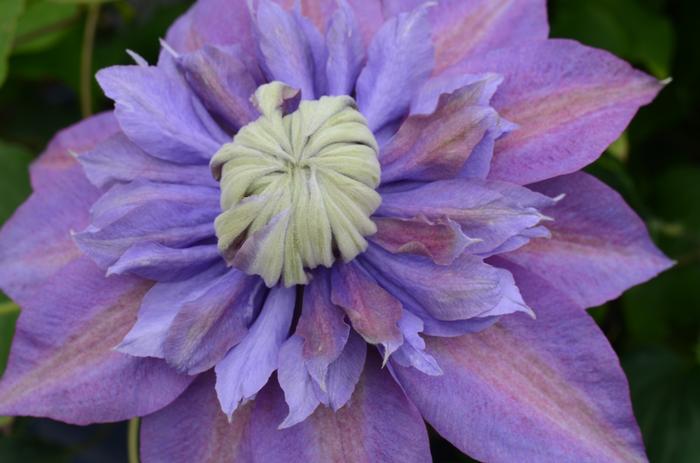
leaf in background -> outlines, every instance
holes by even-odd
[[[23,9],[24,0],[2,0],[0,3],[0,87],[7,76],[7,62],[12,46],[18,19]]]
[[[13,52],[14,54],[41,51],[51,46],[61,39],[69,28],[76,23],[80,16],[78,4],[67,4],[57,3],[47,0],[35,0],[29,2],[25,12],[19,19]]]
[[[9,354],[11,342],[13,337],[16,321],[19,314],[19,308],[13,302],[0,302],[0,376],[4,372]]]
[[[622,361],[630,380],[631,391],[637,418],[644,436],[649,460],[655,463],[695,463],[700,461],[700,396],[700,365],[691,358],[686,358],[661,348],[633,354]]]
[[[630,61],[644,65],[655,75],[660,78],[668,78],[673,54],[674,31],[669,19],[636,0],[594,0],[578,1],[560,0],[555,2],[554,14],[552,20],[552,36],[574,38],[589,45],[606,49]]]
[[[48,0],[53,3],[64,4],[76,4],[81,5],[100,4],[111,3],[119,0]]]
[[[4,222],[30,193],[30,186],[28,172],[28,166],[32,159],[31,154],[24,148],[20,146],[0,141],[0,225]]]

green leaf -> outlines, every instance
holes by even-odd
[[[0,141],[0,225],[4,222],[30,193],[30,185],[28,171],[28,166],[32,159],[31,154],[21,146]]]
[[[53,3],[64,4],[79,4],[83,5],[98,4],[112,3],[118,0],[48,0]]]
[[[644,437],[650,461],[657,463],[695,463],[700,461],[700,396],[700,365],[687,358],[663,349],[654,349],[633,354],[623,359],[623,364],[630,380],[631,392],[636,415]]]
[[[19,307],[11,302],[6,302],[4,303],[0,303],[0,375],[4,372],[9,354],[10,348],[14,333],[16,321],[19,314]]]
[[[80,18],[80,12],[77,4],[61,4],[46,0],[37,0],[28,4],[26,11],[19,19],[13,53],[26,53],[40,51],[50,47],[62,38],[65,34]]]
[[[661,79],[669,76],[674,44],[674,33],[672,25],[668,18],[636,0],[596,0],[576,1],[560,0],[555,3],[554,14],[552,20],[552,35],[557,36],[574,38],[592,46],[604,48],[630,61],[644,65],[655,75]]]
[[[0,87],[3,83],[7,75],[7,60],[11,51],[17,25],[17,21],[22,11],[24,4],[24,0],[2,0],[0,3]]]

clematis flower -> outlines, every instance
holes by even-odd
[[[200,0],[169,30],[156,66],[131,53],[137,64],[103,69],[96,78],[116,108],[60,132],[32,167],[33,194],[0,233],[0,287],[22,307],[8,368],[0,385],[0,414],[39,416],[80,424],[141,418],[141,455],[143,462],[430,461],[426,422],[463,452],[481,461],[644,461],[646,456],[628,397],[628,386],[612,348],[585,311],[656,275],[671,264],[651,243],[642,222],[614,191],[580,170],[591,162],[624,130],[639,107],[653,100],[662,84],[607,53],[566,40],[548,40],[546,6],[543,0],[446,0],[428,3],[409,0],[316,0],[288,1]]]

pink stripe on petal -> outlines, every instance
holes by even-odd
[[[573,303],[542,280],[517,268],[511,268],[527,302],[537,313],[536,321],[522,315],[504,317],[494,326],[482,332],[455,338],[427,338],[427,352],[433,356],[444,372],[442,376],[430,377],[411,369],[394,367],[399,380],[426,420],[440,433],[467,454],[481,461],[503,462],[520,461],[556,462],[632,462],[645,461],[644,449],[631,407],[627,382],[614,352],[593,320]]]
[[[570,40],[551,40],[498,50],[471,58],[452,69],[467,73],[492,72],[502,74],[505,79],[491,103],[504,118],[518,125],[518,129],[499,140],[496,145],[490,178],[504,180],[520,184],[527,184],[579,170],[594,161],[624,130],[640,107],[651,102],[663,86],[655,79],[634,69],[627,63],[604,51],[586,47]]]
[[[590,175],[581,173],[560,177],[530,186],[535,190],[550,195],[566,195],[562,201],[542,212],[555,220],[547,224],[552,238],[544,240],[533,240],[523,248],[502,256],[507,260],[525,268],[552,284],[580,306],[586,308],[598,305],[617,297],[632,286],[645,282],[671,266],[672,262],[659,251],[649,237],[645,224],[617,193]]]

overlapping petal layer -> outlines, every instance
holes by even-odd
[[[636,461],[645,459],[622,374],[607,342],[581,308],[604,302],[670,265],[650,241],[641,222],[616,194],[584,174],[566,175],[593,161],[622,131],[638,108],[658,93],[661,84],[610,55],[569,41],[547,40],[546,6],[542,0],[405,1],[387,0],[199,0],[170,30],[158,65],[117,66],[100,72],[97,79],[116,106],[115,114],[93,118],[59,136],[33,168],[34,194],[0,232],[0,286],[23,307],[9,369],[0,385],[0,412],[46,416],[76,423],[119,420],[143,414],[142,453],[143,461],[429,461],[430,455],[422,416],[459,448],[484,461]],[[296,88],[305,100],[328,94],[354,95],[380,146],[382,205],[371,218],[378,230],[367,251],[351,262],[323,261],[331,269],[314,268],[304,288],[265,288],[264,281],[228,267],[216,248],[213,220],[221,211],[219,184],[212,179],[208,164],[219,148],[259,115],[249,98],[257,87],[274,79]],[[259,236],[231,264],[275,254]],[[255,199],[245,203],[252,220],[259,213]]]
[[[143,444],[141,455],[144,463],[163,461],[182,462],[196,461],[209,462],[235,462],[303,461],[321,463],[331,461],[424,462],[430,460],[427,431],[420,415],[385,369],[380,371],[378,359],[372,357],[350,402],[337,412],[321,407],[304,422],[286,430],[277,429],[287,412],[283,395],[273,380],[258,396],[255,402],[246,405],[237,411],[230,424],[221,412],[212,389],[213,379],[205,375],[199,378],[183,396],[160,412],[144,418],[141,437]]]
[[[520,269],[510,267],[514,272],[528,303],[537,308],[538,320],[530,320],[522,316],[504,318],[499,324],[484,332],[451,339],[432,338],[428,343],[428,350],[438,361],[445,372],[444,376],[428,378],[410,369],[396,368],[395,372],[407,393],[429,423],[461,449],[479,460],[490,461],[534,460],[539,461],[644,461],[644,450],[631,408],[625,377],[608,342],[589,316],[579,311],[575,304],[538,277]],[[449,401],[440,400],[445,394],[454,398]],[[466,425],[471,432],[463,432]]]

